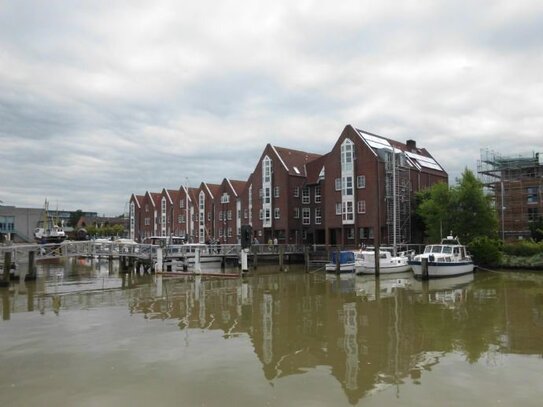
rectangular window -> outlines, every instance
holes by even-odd
[[[248,217],[248,210],[246,209],[244,209],[244,219],[247,219]]]
[[[317,185],[315,188],[315,190],[314,195],[315,193],[314,199],[315,203],[320,203],[321,201],[321,189],[320,185]]]
[[[340,203],[336,203],[336,215],[341,215],[342,213],[342,204]]]
[[[294,197],[298,198],[300,195],[300,191],[299,187],[294,187]]]
[[[295,209],[294,207],[294,219],[299,219],[300,215],[300,209],[296,207]]]
[[[221,211],[219,211],[219,221],[222,221],[223,219],[223,212]]]
[[[538,221],[539,217],[539,212],[537,207],[533,208],[528,208],[528,221],[531,222]]]
[[[363,214],[366,213],[366,202],[365,200],[361,200],[357,202],[357,211],[359,214]]]
[[[280,219],[280,209],[278,208],[274,208],[274,219]]]
[[[355,236],[354,228],[348,228],[347,231],[347,239],[350,240],[354,240],[354,234]]]
[[[274,198],[279,198],[279,186],[275,186],[274,189]]]
[[[232,212],[233,211],[229,210],[227,212],[227,218],[228,220],[232,220]]]
[[[271,203],[271,193],[270,188],[266,188],[264,189],[265,201],[263,202],[267,203]]]
[[[538,202],[538,187],[528,187],[527,190],[527,203],[530,204],[534,204]]]
[[[184,200],[180,200],[179,203],[179,208],[183,209],[185,206],[185,202]]]
[[[208,212],[207,216],[207,220],[210,221],[211,221],[211,212]]]
[[[232,227],[228,227],[228,237],[232,237]]]
[[[372,239],[373,237],[373,228],[369,227],[363,227],[359,228],[359,235],[360,239]]]
[[[185,216],[183,215],[179,215],[178,218],[178,223],[185,223]]]
[[[315,224],[320,225],[322,222],[321,212],[321,208],[315,208]]]
[[[147,216],[144,220],[144,224],[147,226],[151,225],[150,224],[150,218],[148,217]]]
[[[303,208],[302,209],[302,224],[305,225],[309,225],[310,223],[310,208],[305,207]]]
[[[336,191],[340,191],[342,189],[341,182],[341,178],[336,178],[335,181],[335,189]]]
[[[260,209],[259,212],[259,219],[262,220],[263,218],[263,209]]]
[[[303,241],[307,240],[307,230],[303,230],[302,233],[302,239]]]
[[[309,187],[303,187],[302,190],[302,203],[305,204],[309,204],[310,202],[310,194]]]
[[[350,221],[354,219],[354,213],[353,206],[353,202],[349,201],[345,201],[347,202],[343,202],[343,220],[346,221]]]
[[[342,194],[346,196],[354,195],[353,194],[353,178],[350,176],[345,176],[347,177],[343,177],[342,182],[343,189]]]
[[[362,189],[366,187],[366,179],[364,175],[361,175],[357,176],[357,187],[358,189]]]

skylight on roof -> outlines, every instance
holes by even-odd
[[[300,174],[300,172],[296,166],[293,166],[293,170],[297,173],[295,174]]]
[[[370,145],[370,147],[377,149],[385,149],[392,150],[392,147],[390,143],[386,140],[379,137],[373,136],[359,131],[360,136]]]
[[[413,153],[409,152],[406,152],[406,155],[417,162],[420,166],[441,171],[442,171],[442,169],[433,158],[428,157]]]

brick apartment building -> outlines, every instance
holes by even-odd
[[[196,228],[186,227],[184,231],[189,241],[205,242],[209,239],[218,239],[226,243],[238,243],[242,224],[252,225],[254,237],[262,244],[276,237],[279,243],[316,244],[357,246],[361,243],[372,244],[377,240],[383,244],[412,242],[411,220],[415,193],[438,182],[448,182],[448,175],[426,149],[417,147],[415,141],[409,140],[404,144],[347,125],[329,153],[323,155],[274,146],[267,144],[247,181],[232,181],[226,178],[219,184],[201,183],[199,187],[190,191],[183,187],[176,193],[164,189],[161,194],[147,193],[143,196],[131,195],[130,235],[138,239],[151,233],[167,235],[181,230],[174,227],[175,219],[187,221],[189,212],[196,217]],[[152,210],[153,215],[145,215]]]

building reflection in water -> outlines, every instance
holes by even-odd
[[[487,357],[493,352],[543,355],[543,276],[516,280],[509,275],[491,274],[421,282],[412,278],[410,274],[392,276],[340,276],[315,273],[290,273],[254,275],[238,279],[217,279],[202,277],[173,279],[135,274],[118,276],[110,274],[109,265],[98,266],[94,263],[81,265],[83,277],[72,275],[72,269],[61,267],[64,277],[58,277],[54,268],[43,271],[48,278],[2,292],[3,320],[10,319],[10,312],[56,312],[61,318],[63,309],[80,309],[95,304],[108,305],[128,304],[131,313],[153,319],[178,321],[177,325],[184,333],[184,346],[190,347],[190,331],[222,331],[221,340],[244,336],[248,337],[261,364],[264,377],[272,382],[291,375],[301,375],[324,366],[341,386],[349,402],[354,404],[369,394],[392,388],[400,398],[402,383],[424,383],[426,373],[446,355],[455,352],[464,354],[468,363]],[[84,278],[85,291],[74,289],[73,279]],[[216,345],[228,348],[228,343],[223,341]]]

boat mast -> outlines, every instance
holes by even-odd
[[[392,150],[392,173],[393,205],[393,255],[396,256],[397,254],[397,234],[396,230],[397,220],[397,204],[396,199],[397,201],[396,184],[396,168],[395,149],[393,145]]]

